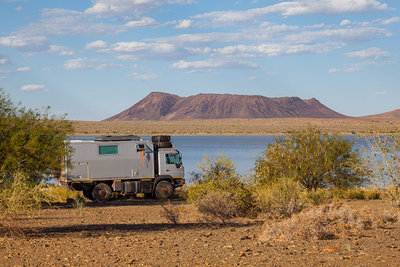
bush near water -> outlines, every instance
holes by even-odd
[[[73,130],[71,124],[62,117],[51,115],[49,107],[42,111],[34,109],[29,109],[13,103],[7,94],[0,87],[0,199],[0,211],[2,215],[28,211],[40,208],[44,202],[48,204],[49,200],[43,190],[43,182],[51,178],[51,174],[59,173],[62,167],[62,159],[69,155],[70,151],[64,142]]]

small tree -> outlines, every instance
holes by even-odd
[[[57,117],[49,114],[49,107],[43,113],[37,110],[27,109],[14,104],[0,87],[0,186],[5,186],[13,182],[15,173],[20,173],[31,182],[37,183],[50,177],[51,173],[58,172],[62,169],[63,160],[70,152],[65,143],[66,138],[71,134],[73,129],[71,123],[62,118]]]
[[[295,131],[286,137],[276,140],[274,144],[269,145],[265,152],[256,160],[255,173],[255,177],[256,181],[262,184],[273,182],[282,177],[291,177],[303,187],[307,189],[312,189],[328,187],[351,187],[360,184],[365,181],[364,177],[364,173],[359,155],[352,151],[353,143],[337,135],[329,135],[314,128],[310,128],[299,132]]]
[[[371,182],[383,192],[391,201],[394,206],[400,207],[400,135],[385,136],[366,136],[365,140],[368,146],[364,150],[363,154],[365,158],[367,167],[371,173]]]

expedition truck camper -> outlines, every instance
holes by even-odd
[[[177,187],[181,187],[185,183],[184,176],[184,168],[182,164],[182,157],[171,141],[170,136],[152,136],[151,141],[141,139],[140,137],[132,135],[124,136],[103,136],[90,140],[70,140],[69,143],[72,149],[72,154],[68,161],[59,179],[59,183],[68,188],[74,190],[83,191],[83,195],[87,198],[94,201],[101,202],[107,201],[111,196],[113,192],[125,194],[136,194],[141,193],[154,196],[161,199],[169,198]]]

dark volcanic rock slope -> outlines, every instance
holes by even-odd
[[[257,95],[206,94],[199,94],[194,96],[182,97],[166,93],[152,92],[145,98],[136,104],[124,111],[106,120],[168,120],[191,119],[212,119],[235,118],[282,118],[297,117],[320,118],[343,118],[345,116],[328,108],[315,99],[303,100],[297,97],[270,98]]]

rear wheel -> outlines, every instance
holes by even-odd
[[[112,192],[111,187],[108,185],[104,183],[99,183],[94,187],[92,192],[92,196],[95,201],[99,203],[103,203],[107,201],[111,198]]]
[[[155,190],[155,194],[158,199],[167,199],[172,196],[174,189],[171,183],[167,181],[160,181],[157,185]]]

